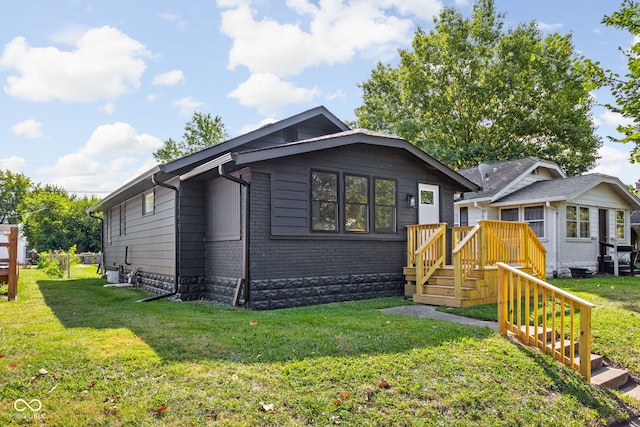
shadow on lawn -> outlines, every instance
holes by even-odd
[[[383,313],[377,310],[401,303],[400,299],[385,299],[268,311],[236,310],[226,305],[206,302],[173,302],[165,300],[142,303],[134,302],[148,295],[145,291],[103,287],[104,281],[97,279],[81,279],[62,281],[39,281],[38,285],[48,306],[66,328],[87,328],[98,329],[125,328],[133,332],[165,360],[225,360],[244,363],[286,361],[321,357],[358,356],[364,354],[397,353],[417,348],[439,346],[448,342],[468,337],[485,338],[493,333],[487,328],[479,328],[426,319]]]

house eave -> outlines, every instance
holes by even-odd
[[[161,166],[157,165],[123,185],[109,194],[98,202],[85,210],[87,213],[100,212],[106,207],[112,206],[120,203],[139,193],[139,187],[147,181],[152,188],[151,177],[155,174],[162,172]]]

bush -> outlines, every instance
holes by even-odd
[[[64,273],[59,260],[54,254],[45,251],[38,254],[38,268],[42,269],[49,277],[60,278],[64,277]]]

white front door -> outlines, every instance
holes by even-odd
[[[427,184],[419,183],[418,208],[419,224],[431,224],[440,222],[439,190],[439,186]]]

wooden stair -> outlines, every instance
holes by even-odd
[[[482,304],[496,303],[498,297],[490,290],[485,278],[485,272],[481,270],[474,270],[461,286],[461,296],[457,298],[455,295],[454,276],[454,269],[452,265],[447,265],[436,270],[423,287],[420,293],[416,286],[415,268],[407,267],[404,268],[404,273],[407,283],[405,286],[405,295],[412,297],[414,302],[422,304],[456,307],[465,307]]]
[[[590,383],[597,386],[605,387],[622,392],[640,401],[640,386],[631,376],[627,370],[613,367],[608,364],[602,356],[592,353],[590,358],[591,368],[591,378]],[[547,352],[550,353],[555,349],[560,349],[562,341],[555,335],[550,327],[545,331],[539,327],[536,334],[533,327],[527,332],[524,326],[520,330],[525,334],[529,333],[529,337],[533,340],[537,337],[539,339],[545,339],[547,343]],[[579,364],[579,343],[574,341],[573,345],[575,349],[574,355],[576,364]],[[571,341],[564,340],[565,355],[570,356]],[[510,335],[520,342],[514,333]]]

